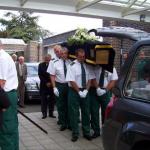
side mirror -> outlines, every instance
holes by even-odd
[[[121,92],[119,88],[115,87],[113,88],[111,89],[113,90],[111,90],[114,95],[118,97],[121,97]]]

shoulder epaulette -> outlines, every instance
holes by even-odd
[[[59,60],[54,60],[54,64],[55,63]]]
[[[53,61],[56,59],[54,58],[50,59]]]
[[[71,66],[75,64],[75,62],[71,62],[70,64]]]

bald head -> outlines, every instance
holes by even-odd
[[[20,64],[23,64],[24,62],[24,57],[23,56],[19,56],[18,60]]]

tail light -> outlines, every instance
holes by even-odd
[[[111,100],[110,101],[107,106],[107,107],[105,111],[105,119],[109,118],[110,116],[110,114],[115,102],[116,102],[118,98],[116,96],[112,96]]]

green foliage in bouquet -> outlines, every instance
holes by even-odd
[[[69,38],[68,39],[67,41],[69,46],[76,45],[82,45],[89,41],[97,41],[98,40],[96,36],[92,35],[89,34],[87,29],[83,28],[78,28],[75,33],[74,35]]]

